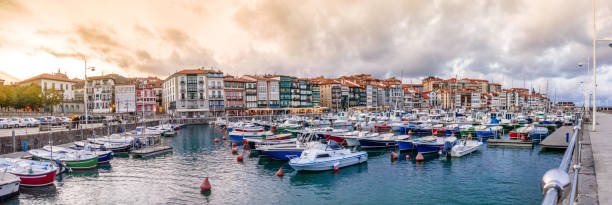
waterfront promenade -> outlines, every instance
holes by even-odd
[[[598,124],[596,127],[596,132],[589,132],[594,162],[595,171],[597,186],[597,192],[599,204],[612,204],[612,114],[604,113],[599,112],[598,115]],[[590,126],[584,128],[590,130]]]

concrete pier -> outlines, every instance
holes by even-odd
[[[597,112],[598,122],[595,132],[589,132],[595,170],[595,174],[597,190],[597,195],[599,204],[612,204],[612,114]],[[591,126],[585,126],[584,129],[590,129]]]

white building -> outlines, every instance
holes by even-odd
[[[472,109],[478,109],[482,107],[482,105],[481,94],[478,92],[472,92],[471,95],[471,105]]]
[[[172,115],[186,117],[197,117],[206,115],[209,110],[209,105],[207,99],[206,71],[201,69],[190,69],[188,70],[184,70],[177,72],[166,78],[162,84],[162,105],[164,110],[168,113]]]
[[[223,74],[221,71],[205,70],[203,71],[206,72],[206,80],[208,96],[208,104],[210,112],[224,112],[224,87]]]
[[[136,86],[134,85],[116,85],[115,88],[115,99],[116,107],[115,112],[118,113],[131,113],[136,111]]]
[[[87,109],[93,113],[111,113],[113,109],[114,97],[114,91],[115,81],[112,76],[107,75],[105,76],[100,76],[88,77],[86,82],[87,104]]]
[[[55,90],[60,92],[62,96],[62,102],[52,108],[53,112],[62,113],[79,113],[83,111],[83,101],[76,101],[75,98],[74,86],[76,85],[77,80],[70,79],[66,74],[62,73],[58,70],[58,72],[49,74],[45,73],[38,75],[20,82],[19,83],[20,86],[25,86],[33,84],[40,86],[43,94],[47,94],[49,90]]]

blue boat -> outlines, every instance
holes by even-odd
[[[374,137],[364,138],[360,138],[359,141],[360,147],[365,149],[370,148],[383,148],[394,147],[398,144],[396,142],[397,138],[390,133],[386,134],[382,134],[378,136]]]
[[[398,140],[396,142],[400,151],[408,150],[412,150],[416,148],[413,143],[413,140]]]
[[[294,146],[293,148],[289,148],[280,150],[281,149],[273,150],[262,150],[259,152],[260,156],[264,156],[269,157],[273,159],[284,160],[289,160],[292,158],[296,157],[300,157],[302,152],[305,149],[301,148],[297,148]]]
[[[247,132],[233,131],[228,134],[229,136],[231,141],[242,142],[244,138],[265,138],[273,135],[273,133],[269,131],[261,132]]]
[[[447,152],[451,150],[454,145],[456,144],[457,138],[453,137],[429,137],[427,138],[417,139],[413,141],[416,147],[417,151],[423,154],[434,153],[438,152],[439,151],[443,151]]]

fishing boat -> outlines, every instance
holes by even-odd
[[[96,169],[98,162],[98,156],[94,154],[88,153],[61,152],[55,152],[55,149],[53,152],[42,149],[35,149],[27,152],[34,156],[32,157],[36,160],[54,161],[58,160],[66,164],[67,167],[73,170],[79,170]]]
[[[456,144],[457,138],[455,137],[436,137],[432,138],[423,138],[414,140],[413,143],[416,147],[417,151],[423,154],[434,153],[438,152],[439,151],[447,152],[451,150],[454,145]]]
[[[469,124],[459,125],[460,135],[462,137],[466,137],[471,134],[471,135],[475,135],[475,129],[473,125]]]
[[[93,142],[84,141],[80,141],[74,142],[74,146],[75,145],[77,149],[81,149],[86,146],[90,146],[93,150],[99,150],[104,151],[108,150],[113,152],[114,153],[121,153],[128,152],[132,149],[130,144],[118,143],[114,143],[102,142],[95,140],[93,140]]]
[[[369,137],[359,138],[359,143],[361,148],[367,149],[378,148],[383,148],[394,147],[398,144],[396,144],[397,137],[392,134],[394,133],[384,133],[386,134],[381,134],[377,136]]]
[[[444,127],[445,133],[448,136],[450,136],[454,134],[456,135],[460,135],[460,129],[459,124],[450,124]]]
[[[540,141],[547,137],[549,132],[548,133],[548,129],[545,127],[535,127],[529,132],[529,136],[532,140],[536,141]]]
[[[91,150],[93,149],[87,145],[86,146],[79,148],[77,147],[67,148],[56,146],[44,146],[43,149],[49,151],[57,152],[62,153],[62,152],[67,153],[72,153],[76,155],[97,155],[98,157],[98,164],[110,164],[110,161],[113,157],[113,152],[111,151]]]
[[[264,139],[270,136],[271,136],[275,135],[273,133],[269,131],[257,132],[247,132],[237,131],[233,131],[229,133],[230,140],[233,141],[242,142],[244,138],[257,138]]]
[[[450,153],[452,157],[460,157],[478,150],[482,147],[483,143],[479,141],[475,140],[459,140],[456,144],[456,145],[451,148],[451,152]]]
[[[512,139],[519,139],[523,140],[526,139],[533,128],[534,127],[520,127],[516,129],[511,131],[509,134],[509,138]]]
[[[390,124],[384,123],[380,124],[378,124],[374,125],[374,131],[380,133],[387,133],[392,132],[392,126],[391,128]]]
[[[131,136],[129,136],[118,134],[111,134],[111,135],[104,137],[88,138],[87,140],[90,142],[98,144],[109,143],[128,144],[133,145],[138,144],[137,141],[140,141],[136,138]]]
[[[10,173],[3,172],[5,173],[0,173],[0,200],[8,199],[9,198],[19,193],[20,178]]]
[[[430,134],[432,130],[431,124],[427,123],[424,123],[416,125],[415,130],[414,128],[416,134]]]
[[[46,162],[36,161],[24,159],[4,158],[0,158],[0,170],[4,170],[9,173],[15,175],[20,178],[21,186],[44,186],[49,185],[53,183],[57,174],[59,170],[56,164],[51,162]]]
[[[328,144],[313,144],[303,151],[300,157],[294,157],[289,161],[289,165],[294,169],[298,171],[322,171],[342,168],[344,167],[362,163],[367,161],[368,153],[363,151],[352,151],[341,146],[334,141],[329,141]]]
[[[500,126],[492,126],[481,125],[474,127],[476,134],[477,137],[486,138],[494,137],[500,135],[503,128]]]
[[[400,135],[402,136],[397,136],[397,140],[396,141],[398,148],[401,151],[417,149],[413,142],[415,141],[413,140],[420,139],[409,135]],[[434,138],[434,136],[427,136],[429,137],[424,137],[427,138]]]
[[[433,135],[446,135],[446,133],[445,128],[443,124],[436,124],[431,126],[431,130]]]

